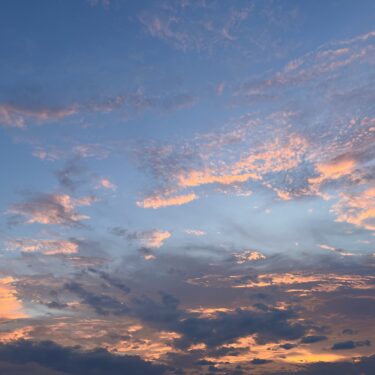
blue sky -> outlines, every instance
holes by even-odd
[[[374,144],[375,126],[374,100],[375,8],[374,1],[245,1],[189,0],[136,1],[126,0],[4,1],[0,4],[0,167],[2,178],[0,189],[0,258],[0,300],[5,301],[0,313],[6,322],[0,352],[22,350],[21,336],[41,351],[42,329],[53,331],[54,350],[81,345],[87,351],[97,346],[108,350],[109,362],[116,351],[137,356],[140,365],[152,360],[150,371],[173,371],[152,366],[171,366],[184,372],[205,370],[234,372],[239,363],[245,371],[277,373],[304,364],[304,371],[315,371],[310,363],[325,361],[331,366],[359,355],[371,362],[371,349],[362,324],[372,324],[371,317],[360,318],[360,308],[348,309],[359,300],[372,310],[375,228]],[[259,320],[287,308],[289,316],[274,326],[273,335],[250,328],[232,337],[224,329],[235,331],[238,319]],[[183,325],[190,320],[223,332],[211,341]],[[174,325],[144,314],[149,305],[156,310],[173,309]],[[38,363],[48,374],[57,371],[74,374],[76,361],[70,370],[46,363]],[[82,334],[68,340],[65,327],[82,324]],[[112,339],[110,328],[129,329],[128,339]],[[102,339],[86,340],[99,322],[104,333]],[[240,348],[241,356],[218,355],[229,347]],[[191,360],[208,362],[195,368],[186,367]],[[320,316],[330,328],[310,323]],[[350,347],[341,351],[334,346],[339,341]],[[268,295],[261,308],[256,295]],[[346,338],[342,331],[349,328],[356,333]],[[336,312],[328,301],[339,299]],[[280,330],[278,324],[288,325],[288,334]],[[266,353],[265,344],[272,346],[272,355]],[[288,341],[294,351],[281,347]],[[304,313],[298,306],[310,306]],[[128,285],[130,293],[118,285]],[[303,339],[312,335],[322,339]],[[334,314],[342,318],[331,321]],[[342,326],[352,321],[353,327]]]

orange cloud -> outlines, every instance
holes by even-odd
[[[191,193],[191,194],[182,195],[170,197],[157,196],[149,197],[142,201],[138,201],[137,204],[140,207],[147,208],[151,208],[155,209],[163,207],[172,206],[177,206],[186,204],[192,201],[197,199],[198,197],[195,193]]]
[[[341,193],[339,201],[333,206],[332,210],[337,216],[336,221],[341,222],[346,222],[368,230],[375,231],[375,186],[357,194],[353,194]]]
[[[181,187],[193,187],[207,184],[211,184],[216,183],[226,185],[233,184],[237,182],[244,182],[250,179],[261,179],[255,173],[235,174],[214,175],[210,170],[207,169],[203,171],[191,171],[187,174],[178,176],[178,182]]]
[[[349,159],[343,159],[345,160],[334,161],[326,163],[317,164],[316,169],[320,176],[308,179],[309,183],[315,185],[319,185],[325,181],[330,180],[334,180],[352,174],[356,166],[355,160]]]
[[[146,246],[154,248],[158,248],[162,246],[163,245],[165,240],[171,237],[171,233],[168,231],[154,230],[152,231],[142,232],[138,234],[138,239]],[[153,258],[148,258],[151,259]]]
[[[11,277],[0,278],[0,319],[13,319],[26,318],[27,316],[23,311],[22,302],[17,298],[15,289],[12,284],[15,280]]]
[[[0,342],[10,342],[21,339],[26,339],[30,338],[30,334],[33,330],[33,326],[26,326],[12,331],[0,332]]]

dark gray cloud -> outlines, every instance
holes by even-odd
[[[371,342],[369,340],[359,341],[354,342],[356,341],[348,340],[350,341],[346,341],[334,343],[331,349],[334,350],[348,350],[353,349],[358,347],[369,346],[371,345]]]
[[[306,336],[302,338],[301,343],[308,344],[319,342],[327,339],[327,336],[320,335],[316,336],[312,335],[310,336]]]
[[[0,361],[24,365],[32,363],[45,367],[45,368],[63,372],[64,374],[79,375],[85,374],[90,375],[122,375],[127,374],[138,375],[143,375],[150,374],[155,375],[164,374],[168,368],[164,366],[149,363],[136,356],[120,355],[114,355],[103,349],[98,349],[90,351],[83,351],[76,347],[62,347],[51,341],[36,342],[25,340],[21,340],[10,343],[0,345]],[[26,372],[31,375],[44,374],[36,368],[34,372]]]
[[[287,340],[300,338],[305,333],[306,327],[301,324],[289,322],[295,315],[292,310],[279,310],[271,307],[268,311],[255,311],[239,309],[228,313],[218,313],[214,318],[209,318],[189,317],[180,322],[178,328],[178,332],[185,335],[175,343],[180,347],[185,347],[192,343],[204,342],[209,347],[213,347],[218,346],[244,336],[257,333],[257,342],[266,343],[283,339]]]
[[[254,359],[253,359],[250,363],[254,365],[259,365],[266,364],[271,362],[273,361],[269,360],[256,358]]]
[[[92,273],[99,275],[99,277],[103,280],[109,284],[107,285],[117,288],[123,292],[125,293],[129,293],[131,289],[124,283],[120,280],[118,278],[114,277],[103,271],[97,270],[91,267],[87,269]]]
[[[66,284],[65,285],[65,289],[70,292],[75,294],[81,299],[83,303],[93,308],[98,315],[106,315],[110,314],[117,315],[126,315],[129,311],[128,307],[122,302],[115,298],[111,296],[103,294],[97,294],[90,291],[84,288],[79,284],[75,282],[71,282]]]

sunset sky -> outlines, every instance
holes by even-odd
[[[375,374],[375,2],[371,0],[32,0],[0,0],[0,373],[41,375],[206,374]]]

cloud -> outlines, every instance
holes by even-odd
[[[147,248],[143,247],[143,248],[138,249],[138,251],[145,260],[152,260],[156,259],[156,256],[153,251]]]
[[[51,341],[46,341],[36,342],[25,340],[19,340],[14,342],[0,345],[0,360],[4,362],[26,365],[34,363],[49,369],[60,371],[65,374],[80,375],[83,373],[89,375],[104,375],[109,373],[113,375],[122,375],[126,373],[137,375],[159,375],[164,374],[167,369],[165,366],[150,363],[136,356],[120,355],[111,354],[106,349],[98,349],[90,351],[83,351],[76,347],[63,347]],[[26,373],[34,374],[31,371]]]
[[[185,50],[190,42],[189,37],[185,32],[178,31],[174,30],[174,26],[177,24],[178,20],[171,16],[167,16],[163,17],[155,14],[145,13],[141,15],[140,14],[139,19],[141,23],[146,29],[151,36],[170,41],[176,47],[180,49]]]
[[[41,123],[50,122],[56,121],[73,115],[77,113],[78,109],[76,106],[74,106],[58,109],[47,108],[39,109],[29,109],[24,107],[11,104],[0,103],[0,126],[15,128],[23,128],[27,127],[28,123],[33,122]]]
[[[221,82],[217,84],[215,88],[215,91],[217,95],[222,95],[224,92],[225,88],[225,84],[222,82]]]
[[[236,263],[239,264],[243,264],[250,261],[257,261],[266,259],[266,256],[260,252],[251,250],[245,250],[244,252],[238,253],[233,254],[234,258],[236,259]]]
[[[135,91],[122,95],[107,99],[105,102],[99,103],[93,103],[88,106],[87,110],[90,112],[100,112],[109,113],[115,110],[121,110],[126,112],[135,114],[146,111],[151,110],[161,113],[168,113],[180,110],[194,106],[198,100],[197,96],[184,92],[177,92],[153,94],[145,93],[143,89],[141,87]]]
[[[333,252],[335,252],[343,256],[354,256],[359,254],[352,253],[343,249],[337,248],[325,244],[321,244],[318,246],[322,249],[327,250]]]
[[[330,271],[324,272],[313,272],[308,269],[304,271],[291,272],[259,273],[248,275],[244,275],[240,272],[239,274],[231,274],[229,277],[225,276],[205,274],[201,277],[188,279],[188,282],[194,285],[201,285],[207,287],[228,287],[238,289],[246,288],[251,290],[256,288],[273,287],[285,288],[290,293],[313,294],[317,292],[331,292],[342,289],[344,287],[349,287],[354,290],[364,290],[370,288],[375,277],[369,275],[353,274],[352,272],[342,273],[334,273]],[[275,267],[272,262],[272,257],[270,257],[264,262],[259,262],[262,267],[269,265],[273,268]],[[359,300],[353,303],[366,302],[363,300]],[[281,261],[277,257],[273,260]],[[328,260],[325,260],[328,264],[332,263]],[[257,263],[251,264],[255,267]],[[284,264],[281,268],[283,270]]]
[[[201,170],[193,170],[176,176],[180,187],[194,187],[209,184],[220,184],[227,185],[244,182],[250,179],[255,180],[261,180],[265,174],[289,170],[295,168],[301,163],[303,155],[306,151],[307,143],[302,137],[294,135],[289,135],[286,140],[277,139],[251,152],[250,155],[242,155],[238,161],[228,165],[220,166],[221,162],[217,162],[218,166],[216,172],[214,168],[208,168]]]
[[[160,185],[165,187],[162,194],[157,192],[142,201],[136,202],[140,207],[157,208],[173,205],[180,205],[197,199],[199,191],[205,188],[213,188],[219,191],[240,195],[247,195],[251,192],[245,183],[255,183],[259,186],[274,190],[281,197],[288,195],[288,200],[299,194],[293,184],[292,174],[296,173],[296,180],[300,169],[304,167],[309,150],[309,143],[306,138],[296,133],[277,129],[280,122],[286,127],[294,114],[286,113],[276,113],[263,120],[263,126],[276,133],[274,139],[265,142],[260,138],[260,119],[252,119],[247,117],[241,120],[236,127],[232,126],[230,130],[204,134],[197,138],[175,145],[150,146],[137,153],[143,171],[150,172]],[[280,181],[292,185],[289,191],[280,185]],[[192,193],[185,194],[186,188],[194,189]],[[305,186],[299,190],[307,189],[308,185],[306,181]]]
[[[175,341],[175,345],[180,348],[186,348],[193,344],[203,343],[210,347],[216,347],[225,343],[231,342],[240,337],[257,332],[257,340],[260,342],[267,342],[280,339],[295,339],[301,337],[305,331],[305,327],[300,324],[288,322],[296,315],[292,310],[281,310],[273,308],[269,308],[266,310],[248,310],[238,309],[228,312],[219,312],[213,316],[207,317],[201,317],[197,314],[191,313],[189,314],[178,308],[179,301],[172,296],[165,294],[161,294],[161,302],[159,303],[147,298],[138,298],[134,300],[131,310],[134,315],[156,327],[171,330],[179,333],[183,336]]]
[[[14,288],[13,284],[16,280],[11,277],[6,277],[4,278],[0,278],[0,318],[3,319],[10,320],[15,319],[26,318],[27,314],[24,312],[24,308],[22,302],[18,299],[15,287]]]
[[[206,232],[201,230],[193,229],[186,229],[184,232],[190,235],[195,236],[202,236],[206,235]]]
[[[14,250],[18,249],[25,253],[32,252],[40,252],[46,255],[67,254],[74,254],[78,252],[78,245],[76,242],[69,240],[58,240],[36,239],[15,239],[11,240],[8,240],[7,243],[9,250]]]
[[[336,221],[341,222],[345,222],[368,230],[375,231],[375,188],[368,188],[357,193],[340,193],[338,202],[332,207],[332,212],[337,215]]]
[[[138,18],[146,33],[151,37],[161,41],[179,51],[186,52],[195,51],[209,53],[227,51],[226,58],[236,56],[244,57],[251,53],[254,60],[258,59],[260,55],[264,54],[264,45],[268,46],[268,53],[282,53],[280,35],[284,35],[291,25],[296,23],[296,18],[292,16],[293,10],[286,6],[280,6],[277,10],[266,1],[261,4],[238,1],[233,1],[227,4],[216,1],[175,1],[166,5],[157,3],[152,7],[142,10]]]
[[[173,206],[178,206],[186,204],[198,199],[198,196],[194,193],[189,193],[191,194],[180,195],[169,197],[171,196],[154,196],[146,198],[142,201],[138,201],[137,204],[139,207],[146,208],[151,208],[156,209],[164,207]]]
[[[357,357],[355,361],[349,360],[351,361],[346,360],[342,361],[328,362],[318,361],[320,362],[304,365],[302,369],[297,370],[299,375],[328,375],[357,374],[371,374],[375,366],[375,355],[365,357]],[[291,371],[279,371],[278,374],[281,375],[289,375]]]
[[[68,161],[64,167],[56,172],[55,174],[61,187],[67,189],[71,191],[75,191],[79,186],[85,182],[85,180],[83,177],[86,171],[87,171],[85,167],[80,164],[79,159],[75,158]]]
[[[272,90],[288,87],[293,87],[322,79],[327,81],[327,77],[337,78],[334,75],[355,64],[370,62],[374,52],[373,46],[369,40],[374,37],[374,33],[368,33],[353,39],[343,41],[330,45],[325,45],[316,50],[298,58],[290,61],[285,65],[283,69],[275,73],[269,78],[247,82],[238,90],[237,95],[258,96],[266,93]],[[346,44],[346,47],[338,46],[339,43]],[[369,36],[364,39],[365,35]]]
[[[100,187],[114,191],[117,190],[117,186],[108,179],[106,178],[101,178],[99,181],[97,186]]]
[[[99,275],[101,279],[108,283],[108,285],[116,288],[120,290],[125,293],[129,293],[130,292],[130,288],[120,280],[113,276],[103,271],[99,271],[93,268],[89,268],[88,271],[95,274]]]
[[[252,360],[251,361],[250,363],[254,365],[261,365],[273,362],[270,360],[256,358]]]
[[[34,223],[46,224],[77,225],[81,224],[81,221],[89,219],[89,216],[78,213],[75,209],[79,206],[90,206],[97,199],[93,196],[89,196],[77,199],[74,199],[70,196],[66,194],[40,194],[32,197],[25,202],[13,204],[8,211],[8,213],[21,216],[28,218],[27,223],[31,224]]]
[[[59,147],[53,145],[33,146],[35,147],[32,153],[33,156],[41,160],[55,161],[67,159],[76,160],[84,158],[95,158],[100,160],[105,159],[110,155],[111,149],[108,145],[98,144],[79,144],[77,145],[71,146],[67,149]]]
[[[355,342],[350,340],[351,341],[340,342],[334,343],[331,349],[334,350],[348,350],[353,349],[359,347],[366,346],[370,346],[371,344],[369,340]]]
[[[36,125],[57,122],[78,114],[85,115],[89,115],[95,113],[107,114],[115,111],[136,114],[143,111],[152,110],[162,112],[171,112],[180,110],[194,106],[198,102],[198,97],[189,93],[183,92],[176,92],[157,94],[145,94],[142,89],[120,95],[109,97],[103,101],[96,101],[82,102],[70,105],[60,106],[45,105],[45,99],[42,103],[40,97],[36,106],[34,97],[31,104],[24,105],[18,98],[14,103],[0,102],[0,127],[24,129],[31,125]],[[109,0],[102,0],[103,4],[109,2]]]
[[[309,335],[311,336],[306,336],[301,339],[301,343],[306,344],[316,343],[322,341],[327,340],[327,336],[321,335],[315,336],[317,335]]]
[[[187,174],[181,175],[178,178],[178,184],[182,187],[194,187],[207,184],[212,184],[216,183],[219,184],[228,185],[236,183],[244,182],[250,179],[254,179],[256,180],[261,178],[257,174],[253,173],[236,174],[232,174],[214,175],[209,169],[202,171],[191,171]]]
[[[339,178],[352,174],[356,167],[356,163],[355,160],[347,160],[340,160],[332,161],[327,163],[323,163],[316,165],[316,169],[320,176],[312,178],[309,178],[309,183],[313,185],[317,185],[317,188],[325,181],[340,179]]]
[[[220,309],[212,309],[209,314],[199,311],[181,308],[179,300],[171,294],[163,292],[159,292],[159,299],[155,299],[145,295],[138,295],[133,293],[117,294],[110,290],[103,293],[91,281],[87,286],[77,282],[70,282],[65,285],[66,290],[78,296],[82,304],[89,306],[100,316],[124,316],[136,318],[142,325],[160,331],[173,332],[172,343],[177,349],[186,349],[192,345],[203,344],[212,349],[228,343],[232,343],[241,337],[254,334],[258,343],[267,343],[282,340],[293,340],[303,337],[306,331],[306,326],[298,321],[296,311],[291,308],[277,308],[261,304],[252,307]]]
[[[164,241],[171,237],[171,233],[167,231],[155,230],[150,231],[138,232],[136,236],[145,246],[153,248],[157,248],[161,247],[164,243]]]
[[[124,228],[120,227],[114,227],[110,229],[110,233],[114,235],[122,237],[130,241],[135,240],[140,241],[144,246],[154,248],[158,248],[162,246],[165,240],[171,237],[172,234],[168,231],[164,231],[155,229],[154,230],[136,231],[130,231]]]
[[[117,315],[124,315],[128,313],[129,309],[125,303],[109,295],[105,294],[99,294],[95,292],[92,292],[84,288],[83,286],[76,282],[70,282],[65,285],[65,289],[70,292],[76,294],[81,300],[85,304],[93,308],[97,314],[105,316],[110,314]]]

